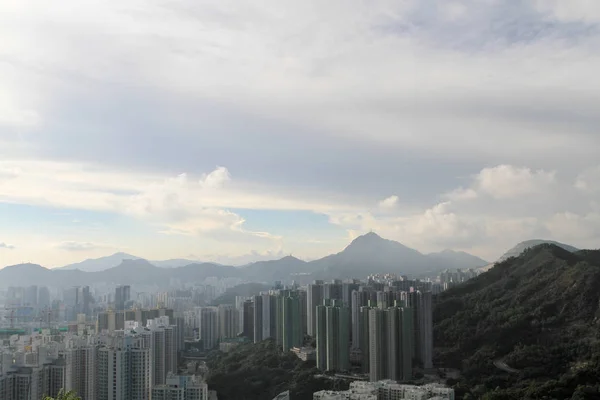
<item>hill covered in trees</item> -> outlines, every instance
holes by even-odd
[[[314,392],[322,390],[347,390],[348,384],[330,377],[316,377],[320,372],[315,368],[314,363],[304,362],[290,352],[281,353],[273,340],[267,340],[256,344],[251,343],[240,345],[228,353],[213,352],[209,356],[207,363],[209,370],[207,381],[210,388],[217,391],[220,400],[256,400],[271,399],[288,389],[292,400],[312,400]]]
[[[238,296],[248,297],[256,295],[263,291],[269,290],[271,287],[271,285],[260,283],[244,283],[227,289],[224,293],[215,299],[212,304],[214,305],[229,304],[235,304],[236,298]]]
[[[600,251],[580,251],[573,253],[553,244],[544,244],[525,251],[522,255],[504,260],[485,273],[459,286],[439,295],[434,310],[434,342],[436,346],[436,361],[439,365],[461,369],[463,374],[455,386],[458,398],[487,399],[600,399]]]

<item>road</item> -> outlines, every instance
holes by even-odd
[[[501,370],[502,370],[508,373],[519,373],[520,371],[516,369],[512,368],[505,363],[502,359],[500,359],[493,362],[494,366]]]

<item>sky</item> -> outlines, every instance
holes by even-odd
[[[600,2],[593,0],[389,0],[274,1],[132,0],[124,2],[97,0],[65,0],[51,4],[37,0],[3,0],[0,9],[0,267],[29,261],[52,267],[122,251],[150,259],[186,258],[235,264],[290,255],[309,260],[342,250],[355,236],[371,231],[427,253],[451,248],[494,260],[519,241],[535,238],[559,240],[581,248],[600,247]]]

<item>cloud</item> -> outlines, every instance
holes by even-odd
[[[2,242],[0,242],[0,249],[6,249],[11,250],[15,249],[15,246]]]
[[[374,229],[415,246],[467,245],[470,239],[485,252],[522,236],[543,233],[561,235],[560,218],[573,238],[592,243],[592,205],[597,199],[597,175],[583,170],[597,163],[600,92],[600,22],[598,5],[591,1],[446,1],[319,2],[312,0],[283,3],[274,0],[241,6],[236,1],[151,3],[134,0],[118,6],[108,2],[82,3],[68,0],[49,8],[38,0],[0,3],[0,37],[4,38],[0,70],[0,201],[46,207],[93,210],[133,217],[162,232],[278,243],[278,235],[263,221],[245,221],[239,210],[311,211],[327,216],[340,231]],[[402,208],[389,196],[401,192]]]
[[[388,197],[383,200],[379,202],[379,207],[384,210],[388,209],[392,209],[394,208],[398,205],[399,201],[399,197],[395,195],[391,195],[393,196]]]
[[[579,174],[576,179],[575,186],[578,189],[585,192],[596,192],[600,191],[600,165],[592,168],[587,169]]]
[[[423,251],[433,251],[445,248],[456,248],[474,252],[493,260],[503,251],[520,241],[535,238],[562,240],[580,247],[594,247],[600,236],[600,209],[594,199],[596,193],[588,191],[589,187],[580,182],[594,182],[594,169],[578,175],[579,187],[587,191],[576,192],[568,179],[559,179],[554,171],[537,170],[509,165],[500,165],[495,167],[487,167],[472,175],[468,184],[441,195],[443,201],[421,210],[402,211],[399,215],[385,215],[368,212],[352,213],[334,213],[330,218],[330,222],[353,232],[365,233],[371,230]]]
[[[547,172],[542,170],[534,171],[528,168],[522,168],[509,165],[501,165],[496,167],[483,169],[476,177],[476,188],[482,192],[498,199],[514,198],[525,195],[538,194],[546,189],[555,182],[555,172]]]
[[[65,241],[54,245],[58,249],[63,250],[71,252],[84,252],[101,249],[111,248],[113,246],[110,246],[103,244],[88,242],[69,241]]]
[[[224,186],[224,185],[231,180],[231,176],[227,168],[223,167],[217,167],[215,170],[208,174],[204,174],[200,180],[200,184],[203,188],[210,189],[220,188]]]
[[[476,199],[479,195],[477,191],[471,188],[458,188],[444,195],[447,199],[451,200],[460,201],[467,200]]]

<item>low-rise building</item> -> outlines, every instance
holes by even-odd
[[[155,386],[152,391],[152,400],[170,400],[174,399],[181,400],[208,400],[208,385],[196,376],[178,376],[170,374],[167,379],[165,384]]]
[[[303,361],[315,361],[316,359],[316,351],[314,348],[310,347],[293,347],[291,350],[295,355]]]
[[[454,400],[454,390],[443,385],[439,384],[431,384],[420,386],[400,384],[394,381],[384,381],[372,382],[356,381],[351,383],[348,391],[321,391],[313,394],[313,400],[401,400],[405,399],[410,400]]]

